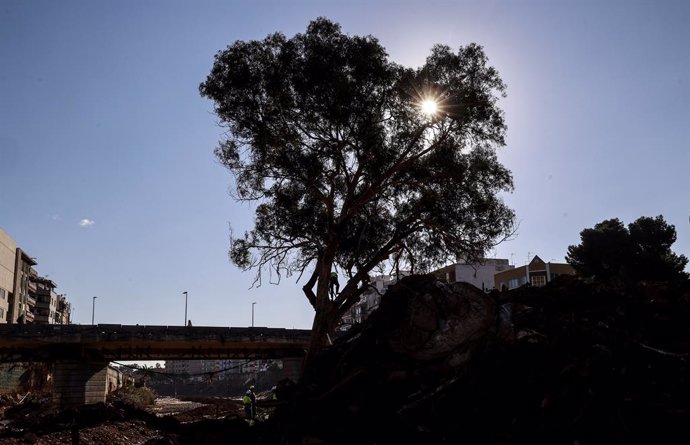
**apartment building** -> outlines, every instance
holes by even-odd
[[[4,230],[0,229],[0,323],[8,323],[9,309],[10,302],[13,296],[14,282],[14,271],[16,259],[16,243],[14,239],[7,234]]]
[[[35,302],[33,311],[34,317],[34,322],[40,324],[69,324],[70,318],[71,306],[64,295],[60,295],[55,292],[56,284],[51,280],[39,276],[32,268],[30,278],[29,295]]]
[[[498,289],[505,290],[515,289],[528,283],[532,286],[539,287],[544,286],[558,276],[563,275],[575,275],[575,270],[568,263],[560,263],[544,262],[540,257],[535,255],[527,265],[496,273],[494,279]]]
[[[29,296],[29,287],[31,268],[38,263],[24,251],[21,248],[17,247],[16,251],[14,277],[13,295],[9,305],[9,312],[8,323],[34,323],[33,309],[35,308],[35,299]]]
[[[55,324],[71,324],[71,303],[69,302],[64,294],[59,294],[58,297],[57,306],[55,316]]]
[[[33,267],[37,264],[36,260],[16,245],[16,241],[4,230],[0,228],[0,323],[18,323],[69,324],[71,307],[65,296],[55,293],[56,284],[50,280],[40,277]]]

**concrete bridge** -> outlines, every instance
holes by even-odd
[[[303,330],[257,327],[248,328],[218,327],[94,325],[39,325],[1,324],[0,329],[0,362],[54,362],[53,386],[54,390],[53,399],[56,404],[66,406],[104,402],[107,393],[106,376],[108,362],[118,360],[162,360],[171,359],[186,360],[209,359],[283,359],[285,376],[296,380],[301,372],[302,361],[308,348],[311,330]]]

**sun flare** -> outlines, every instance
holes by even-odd
[[[422,102],[421,107],[422,112],[427,115],[432,115],[436,113],[438,109],[438,105],[436,101],[432,99],[427,99]]]

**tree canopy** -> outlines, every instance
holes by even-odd
[[[322,339],[366,289],[370,271],[385,265],[421,272],[459,255],[478,257],[512,232],[514,215],[498,194],[512,190],[512,174],[497,160],[496,149],[504,144],[506,125],[497,101],[505,94],[505,85],[479,45],[471,44],[452,51],[448,46],[436,45],[421,68],[407,68],[389,61],[385,50],[374,37],[344,35],[339,25],[321,17],[308,25],[307,31],[288,38],[277,32],[260,41],[237,41],[216,54],[211,73],[200,86],[200,93],[213,101],[220,124],[229,130],[214,152],[234,176],[234,198],[256,203],[254,228],[242,236],[233,235],[230,260],[240,267],[283,274],[306,274],[305,295],[316,311],[314,330]],[[327,294],[331,270],[337,270],[348,279],[340,294],[331,300]],[[436,111],[421,112],[425,100],[436,105]]]
[[[581,244],[569,246],[566,261],[572,265],[580,276],[588,280],[617,285],[628,285],[643,281],[663,281],[689,278],[684,269],[689,260],[683,255],[677,255],[670,248],[676,240],[675,226],[668,224],[660,214],[656,217],[641,217],[626,227],[618,218],[603,221],[581,232]]]

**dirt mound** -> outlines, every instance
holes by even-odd
[[[242,411],[239,402],[230,400],[209,400],[205,403],[192,403],[188,410],[177,410],[161,417],[155,413],[121,401],[106,404],[100,403],[72,409],[55,410],[50,407],[50,399],[41,399],[13,406],[6,414],[6,427],[0,430],[0,444],[17,444],[32,443],[42,445],[77,443],[84,445],[96,444],[129,445],[133,443],[162,444],[209,444],[224,443],[228,437],[238,438],[238,443],[253,443],[258,435],[250,429],[246,421],[236,414]]]
[[[428,276],[407,277],[387,292],[378,310],[319,355],[298,385],[285,380],[278,385],[278,400],[259,400],[258,419],[250,424],[242,419],[243,409],[237,400],[200,401],[202,406],[187,403],[189,409],[182,412],[179,401],[156,414],[121,402],[84,407],[77,410],[51,411],[47,399],[9,400],[4,410],[5,428],[0,430],[0,443],[69,444],[73,433],[79,435],[82,444],[102,443],[195,444],[235,443],[242,444],[567,444],[690,444],[690,282],[644,284],[623,291],[589,285],[573,279],[560,279],[542,288],[525,288],[487,295],[466,284],[445,285]]]
[[[690,286],[687,282],[644,285],[626,292],[594,287],[575,280],[563,280],[543,288],[525,288],[507,293],[487,295],[466,284],[445,285],[430,277],[408,277],[388,291],[377,313],[322,354],[297,388],[293,405],[277,410],[283,437],[293,443],[405,443],[428,444],[451,443],[491,444],[520,443],[690,443],[690,393],[688,359],[690,340]]]

